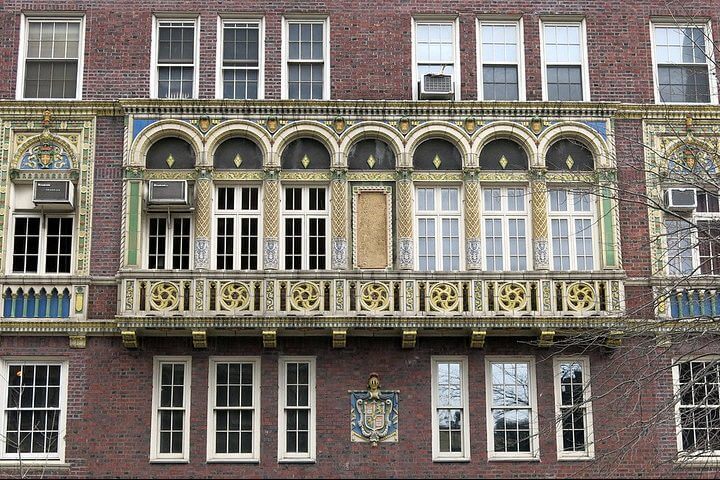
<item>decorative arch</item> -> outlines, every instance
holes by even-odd
[[[341,153],[341,158],[342,166],[347,166],[347,161],[350,148],[357,142],[369,138],[376,138],[384,141],[390,146],[394,153],[396,158],[396,165],[400,163],[405,150],[403,138],[396,129],[382,122],[370,121],[363,121],[349,127],[342,135],[339,145],[339,150]]]
[[[472,150],[474,157],[479,159],[480,154],[485,145],[496,139],[505,139],[513,141],[519,145],[526,153],[530,166],[536,166],[538,162],[536,144],[536,138],[532,132],[526,127],[517,123],[508,121],[495,121],[482,127],[473,135],[472,142]]]
[[[202,153],[204,149],[202,137],[198,130],[186,123],[178,120],[168,119],[156,122],[148,126],[140,132],[133,142],[130,150],[131,154],[129,158],[130,165],[143,167],[145,164],[145,157],[150,147],[157,141],[163,138],[175,136],[187,141],[193,149],[199,166],[202,159]]]
[[[241,137],[246,138],[255,142],[261,150],[264,164],[268,163],[272,150],[272,140],[270,135],[267,130],[256,124],[245,120],[229,120],[218,125],[209,132],[205,140],[206,150],[209,153],[208,164],[214,164],[214,156],[217,149],[224,141],[234,137]]]
[[[611,154],[610,150],[605,140],[593,129],[586,125],[579,122],[571,122],[560,122],[549,127],[541,133],[538,145],[539,162],[544,166],[545,160],[545,156],[549,147],[558,140],[562,138],[568,138],[581,142],[584,146],[588,148],[593,155],[595,162],[595,168],[611,168],[615,166]]]
[[[331,160],[331,168],[335,164],[339,147],[334,131],[329,127],[317,121],[301,121],[294,122],[281,128],[274,137],[271,164],[276,166],[280,166],[281,156],[283,151],[292,141],[302,137],[307,137],[315,139],[321,142],[327,149],[330,154]]]
[[[714,145],[694,137],[691,139],[674,139],[665,149],[666,153],[663,158],[667,161],[667,168],[670,173],[687,173],[715,175],[720,169],[720,149],[718,144]]]
[[[440,138],[451,142],[458,148],[463,160],[463,167],[468,166],[468,158],[472,150],[470,142],[466,134],[462,128],[449,122],[439,121],[430,121],[412,130],[406,140],[406,152],[405,161],[403,166],[412,167],[412,158],[418,146],[426,140],[432,138]]]
[[[31,137],[19,147],[15,156],[11,164],[12,168],[24,169],[70,169],[77,168],[77,159],[74,147],[68,142],[60,137],[47,133]],[[53,151],[41,151],[45,145],[58,147]],[[31,166],[33,162],[38,162],[38,167]],[[66,165],[62,158],[56,157],[64,157],[66,160]],[[46,159],[42,157],[46,155],[50,157]]]

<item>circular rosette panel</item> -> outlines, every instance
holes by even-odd
[[[290,302],[293,308],[297,310],[308,311],[317,309],[320,304],[320,289],[317,284],[310,282],[301,282],[292,286],[290,293]]]
[[[387,285],[380,283],[366,283],[361,288],[361,295],[360,302],[363,310],[377,311],[388,310],[390,303],[390,291]]]
[[[168,282],[160,282],[152,285],[150,292],[150,305],[153,310],[166,311],[175,309],[179,303],[179,290],[176,284]]]
[[[221,288],[220,295],[220,301],[221,307],[225,310],[244,310],[248,309],[250,302],[250,290],[246,284],[238,282],[231,282],[226,284]]]
[[[502,310],[509,311],[515,311],[524,309],[527,305],[528,297],[526,288],[521,283],[509,282],[501,285],[498,289],[498,304]]]
[[[433,310],[440,311],[450,311],[457,310],[459,303],[459,297],[458,288],[454,285],[450,283],[437,283],[430,288],[429,296],[430,304]]]
[[[595,289],[590,284],[583,282],[576,282],[569,285],[566,292],[567,305],[570,310],[581,312],[587,311],[595,307],[596,301]]]

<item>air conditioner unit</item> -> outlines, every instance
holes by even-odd
[[[688,211],[694,210],[697,206],[697,201],[696,190],[693,188],[669,188],[666,192],[666,205],[669,210]]]
[[[452,75],[438,74],[425,74],[420,83],[420,90],[419,99],[454,99],[453,80]]]
[[[38,207],[45,210],[62,210],[69,211],[74,210],[74,187],[70,180],[33,180],[33,203]]]
[[[183,206],[188,205],[188,188],[186,180],[149,180],[148,205],[159,206],[165,206],[176,205]]]

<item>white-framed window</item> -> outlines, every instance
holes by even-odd
[[[478,99],[486,101],[500,101],[525,100],[524,56],[523,39],[523,20],[490,20],[478,19],[478,27]]]
[[[150,80],[151,84],[150,92],[152,98],[168,98],[173,99],[198,98],[199,68],[199,23],[196,17],[175,18],[153,17],[152,55]]]
[[[595,269],[595,233],[596,226],[595,203],[593,195],[587,191],[555,189],[549,189],[549,217],[551,240],[551,247],[552,269],[558,271],[565,271],[574,270],[587,271]]]
[[[264,99],[264,19],[242,19],[220,18],[217,51],[217,75],[216,98],[233,99]]]
[[[330,26],[328,17],[320,18],[283,18],[283,34],[282,53],[283,57],[282,74],[282,97],[286,99],[315,100],[326,100],[330,98],[330,45],[329,38]]]
[[[485,269],[489,271],[525,271],[529,269],[528,254],[529,249],[528,214],[528,195],[525,187],[489,187],[483,189],[483,215],[484,221]]]
[[[261,209],[260,186],[248,185],[246,186],[218,186],[216,191],[215,214],[215,242],[216,248],[215,261],[217,270],[260,270],[260,255],[259,250],[261,242],[260,230],[261,226]]]
[[[470,455],[469,441],[468,386],[467,357],[455,356],[451,357],[432,357],[432,425],[433,461],[470,461]]]
[[[543,68],[543,99],[551,101],[590,101],[589,76],[587,54],[585,21],[541,20],[540,28],[541,32],[542,48],[541,52]]]
[[[673,379],[674,385],[677,446],[681,458],[686,459],[711,457],[720,460],[720,357],[714,356],[698,356],[700,357],[680,359],[673,364]]]
[[[11,273],[72,273],[72,259],[74,228],[74,217],[49,215],[14,215],[13,220],[13,231]]]
[[[278,460],[282,462],[314,462],[316,454],[316,418],[315,387],[316,383],[315,357],[280,357],[279,361]]]
[[[697,206],[695,210],[686,217],[673,217],[669,216],[665,219],[668,275],[689,275],[693,274],[712,275],[720,275],[720,202],[717,194],[710,192],[698,190],[696,194]]]
[[[717,103],[718,96],[714,62],[713,42],[709,23],[693,23],[652,21],[650,25],[653,52],[653,74],[655,82],[655,99],[657,103]]]
[[[31,462],[64,462],[68,385],[68,361],[44,359],[4,358],[0,362],[0,404],[2,408],[2,415],[0,419],[0,460]]]
[[[147,249],[147,269],[172,269],[189,270],[191,265],[192,223],[189,215],[165,214],[161,215],[150,215],[147,220],[148,224]]]
[[[455,100],[460,100],[460,76],[459,31],[458,19],[443,17],[438,18],[430,17],[413,18],[412,29],[412,49],[413,67],[412,71],[413,93],[413,100],[420,98],[421,85],[426,74],[435,74],[450,75]]]
[[[534,357],[486,357],[487,398],[488,460],[539,460],[539,452],[535,365]]]
[[[323,186],[286,186],[283,190],[283,265],[286,270],[324,270],[328,268],[329,234],[329,227],[330,217],[327,187]]]
[[[150,461],[165,462],[189,462],[190,411],[191,357],[185,356],[178,357],[154,357],[151,430]]]
[[[553,359],[554,377],[555,403],[558,459],[576,460],[581,459],[590,459],[594,457],[594,449],[589,359],[585,357],[557,357]]]
[[[460,202],[460,188],[456,186],[432,187],[419,185],[416,189],[416,207],[418,267],[422,271],[459,271],[461,267],[461,257],[462,233]]]
[[[260,442],[261,433],[260,428],[260,357],[211,357],[209,363],[208,433],[207,461],[248,462],[259,462]]]
[[[85,16],[27,16],[23,14],[21,20],[16,97],[20,99],[67,99],[78,100],[82,98],[82,83],[83,75]]]

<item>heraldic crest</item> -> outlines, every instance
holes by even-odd
[[[351,442],[370,442],[375,445],[380,442],[398,442],[398,391],[381,391],[379,375],[375,373],[371,373],[368,380],[368,391],[350,391],[351,420]]]

